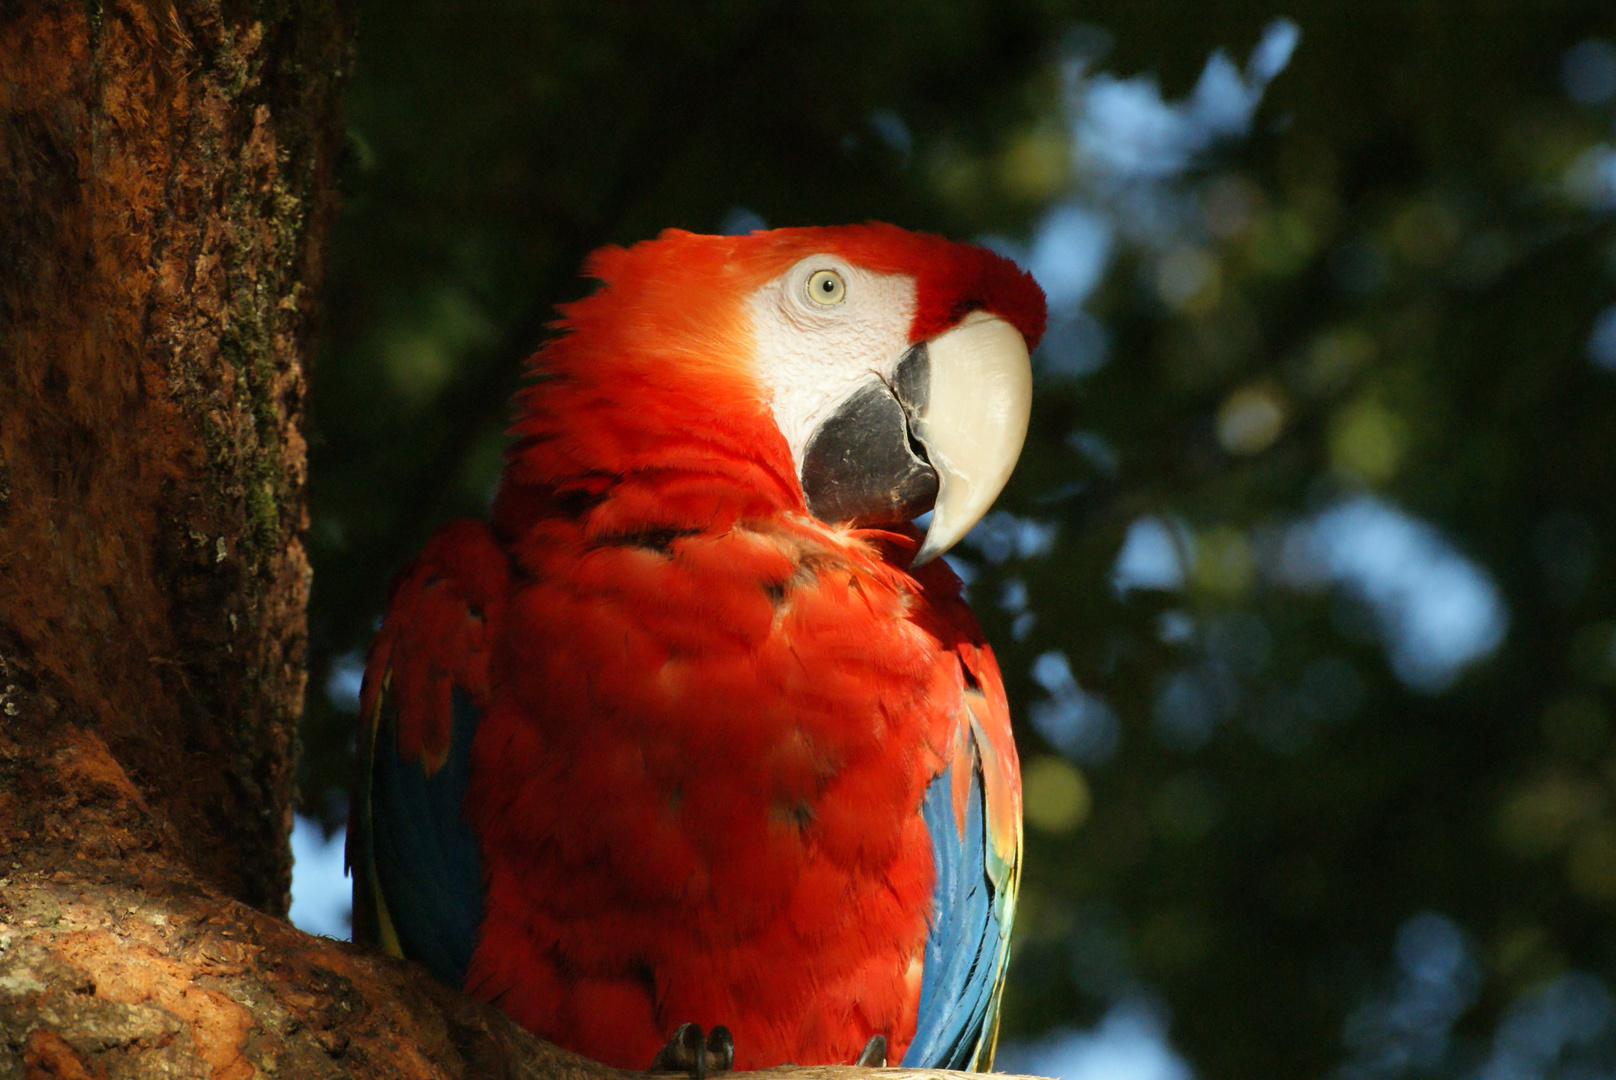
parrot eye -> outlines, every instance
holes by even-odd
[[[840,303],[846,296],[846,285],[842,276],[832,270],[820,270],[813,273],[807,282],[807,293],[811,300],[822,306],[830,306]]]

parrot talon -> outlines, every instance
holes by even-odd
[[[730,1031],[725,1025],[716,1025],[708,1032],[705,1045],[708,1073],[728,1072],[733,1068],[735,1051],[734,1040]]]
[[[679,1026],[657,1054],[650,1066],[650,1072],[685,1072],[697,1080],[701,1080],[705,1073],[705,1048],[702,1029],[694,1023],[684,1023]]]
[[[885,1036],[879,1034],[871,1037],[853,1063],[856,1066],[882,1068],[887,1065],[887,1040]]]
[[[649,1071],[685,1073],[693,1080],[704,1080],[711,1074],[730,1071],[734,1060],[734,1043],[729,1029],[722,1025],[715,1025],[711,1032],[705,1034],[699,1024],[685,1023],[679,1026],[651,1063]]]

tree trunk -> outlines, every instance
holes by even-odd
[[[492,1009],[435,984],[421,970],[286,926],[294,720],[301,709],[309,570],[302,543],[306,470],[301,421],[321,245],[332,218],[337,89],[348,58],[343,17],[327,0],[280,5],[214,0],[0,1],[0,1079],[123,1077],[535,1077],[598,1080],[624,1075],[539,1042]],[[861,1070],[794,1070],[804,1078]]]
[[[0,7],[0,484],[0,668],[10,724],[35,732],[70,723],[95,734],[166,829],[174,853],[209,887],[276,915],[287,909],[292,743],[303,690],[308,563],[303,552],[305,457],[301,428],[310,309],[330,214],[335,92],[347,58],[340,23],[328,5],[291,15],[225,9],[217,2],[20,2]]]

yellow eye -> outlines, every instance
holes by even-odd
[[[845,298],[846,286],[843,278],[837,272],[830,270],[820,270],[813,273],[807,282],[807,293],[811,300],[820,305],[827,306],[838,304]]]

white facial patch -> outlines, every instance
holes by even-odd
[[[799,474],[809,436],[854,392],[875,379],[890,381],[909,343],[908,334],[916,310],[916,282],[908,275],[872,273],[832,255],[805,257],[783,275],[758,289],[749,299],[757,354],[756,373],[768,392],[776,423],[788,442]],[[839,275],[846,289],[838,303],[822,304],[810,296],[810,282],[823,287],[822,270]]]

